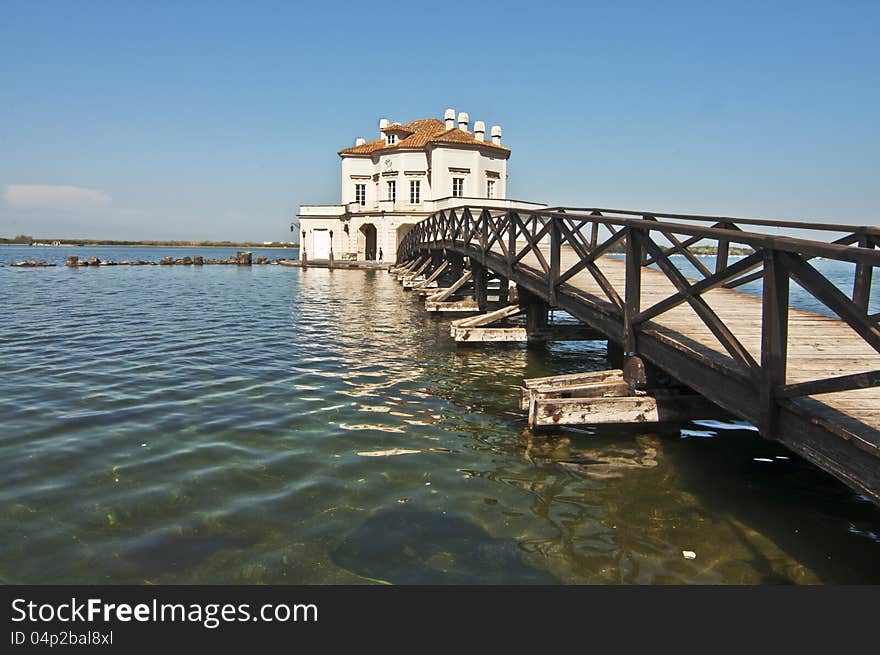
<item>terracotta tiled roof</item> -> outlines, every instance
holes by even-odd
[[[380,130],[385,133],[392,132],[402,132],[411,133],[414,131],[398,123],[394,123]]]
[[[503,146],[494,144],[490,140],[482,141],[477,141],[473,133],[454,128],[447,130],[444,121],[434,118],[416,120],[404,125],[395,124],[383,129],[383,132],[392,131],[410,132],[410,135],[402,139],[393,145],[388,145],[384,139],[378,139],[367,143],[363,145],[346,148],[339,151],[338,155],[365,155],[380,151],[393,151],[399,149],[424,148],[433,143],[469,144],[483,147],[503,153],[510,153],[509,149]]]

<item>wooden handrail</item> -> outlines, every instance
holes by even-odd
[[[570,281],[583,270],[591,274],[621,321],[625,349],[635,352],[638,333],[645,324],[683,303],[688,303],[760,390],[762,399],[762,431],[772,430],[779,402],[799,396],[880,385],[880,377],[874,372],[810,381],[792,385],[786,384],[789,295],[789,279],[793,279],[848,324],[867,344],[880,351],[880,314],[868,314],[873,269],[880,266],[880,227],[694,215],[598,208],[504,209],[476,204],[444,209],[414,226],[401,243],[398,254],[399,262],[414,259],[420,250],[457,248],[485,265],[490,258],[511,279],[519,273],[532,283],[546,284],[546,299],[553,307],[560,293],[576,293]],[[710,290],[763,278],[762,349],[760,362],[756,361],[701,297]],[[675,293],[643,310],[637,299],[641,267],[657,264],[676,289]],[[817,257],[856,264],[852,297],[846,295],[806,262]],[[598,259],[623,242],[627,283],[625,291],[615,289],[597,266]],[[744,230],[741,226],[848,233],[832,242]],[[710,270],[689,249],[704,240],[718,242],[714,271]],[[682,253],[703,279],[692,283],[670,257]],[[756,252],[728,266],[729,244],[747,245]],[[574,265],[562,266],[561,247],[566,246],[577,256]],[[654,232],[673,244],[666,249],[652,238]],[[611,236],[600,242],[598,226],[604,226]],[[524,264],[525,256],[532,255],[538,266]]]

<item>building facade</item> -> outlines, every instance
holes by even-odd
[[[517,203],[507,200],[507,165],[511,152],[501,143],[502,131],[499,125],[493,125],[487,137],[485,123],[476,120],[471,131],[467,113],[447,109],[443,121],[435,118],[419,119],[406,124],[390,123],[386,118],[379,121],[379,138],[368,142],[359,137],[353,146],[338,151],[341,161],[341,202],[337,205],[301,205],[298,212],[301,250],[311,260],[374,260],[394,262],[398,245],[413,225],[439,210],[462,204],[522,205],[541,207],[534,203]]]

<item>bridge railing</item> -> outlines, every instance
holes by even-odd
[[[877,227],[674,214],[593,208],[554,208],[531,211],[465,206],[439,211],[415,226],[400,245],[398,261],[409,260],[425,249],[451,249],[481,261],[511,279],[524,277],[544,290],[549,305],[556,306],[560,294],[578,295],[574,278],[586,271],[604,295],[600,309],[620,319],[625,353],[638,353],[637,336],[645,325],[686,302],[729,354],[735,370],[758,386],[761,391],[763,420],[772,425],[779,400],[880,385],[880,370],[787,384],[790,293],[791,280],[847,324],[873,350],[880,353],[880,313],[869,313],[873,269],[880,267],[880,231]],[[707,292],[722,287],[730,289],[761,280],[761,353],[750,352],[704,297]],[[647,308],[641,305],[642,269],[648,265],[660,269],[676,291]],[[816,257],[854,264],[852,290],[845,292],[809,262]],[[600,257],[619,254],[625,261],[625,284],[619,289],[601,270]],[[805,230],[826,238],[817,240],[765,233],[781,230],[790,234]],[[715,258],[707,263],[698,253],[705,255],[707,246]],[[731,255],[731,246],[739,248],[735,261]]]

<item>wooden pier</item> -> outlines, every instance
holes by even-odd
[[[437,213],[413,227],[398,251],[398,277],[436,281],[436,293],[425,296],[428,311],[497,312],[455,322],[451,329],[460,342],[527,341],[563,338],[563,331],[548,330],[548,310],[559,308],[579,321],[580,338],[607,338],[614,367],[605,383],[537,380],[526,385],[531,425],[668,420],[721,413],[753,423],[764,437],[779,441],[880,505],[880,314],[869,308],[873,273],[880,264],[880,228],[611,210],[559,208],[527,212],[487,207],[460,207]],[[831,281],[810,263],[815,257],[851,264],[852,287]],[[791,282],[800,286],[828,315],[791,307]],[[518,315],[526,315],[525,327],[490,325]],[[704,246],[714,246],[711,260],[693,251]],[[743,255],[731,256],[731,248],[742,248]]]

